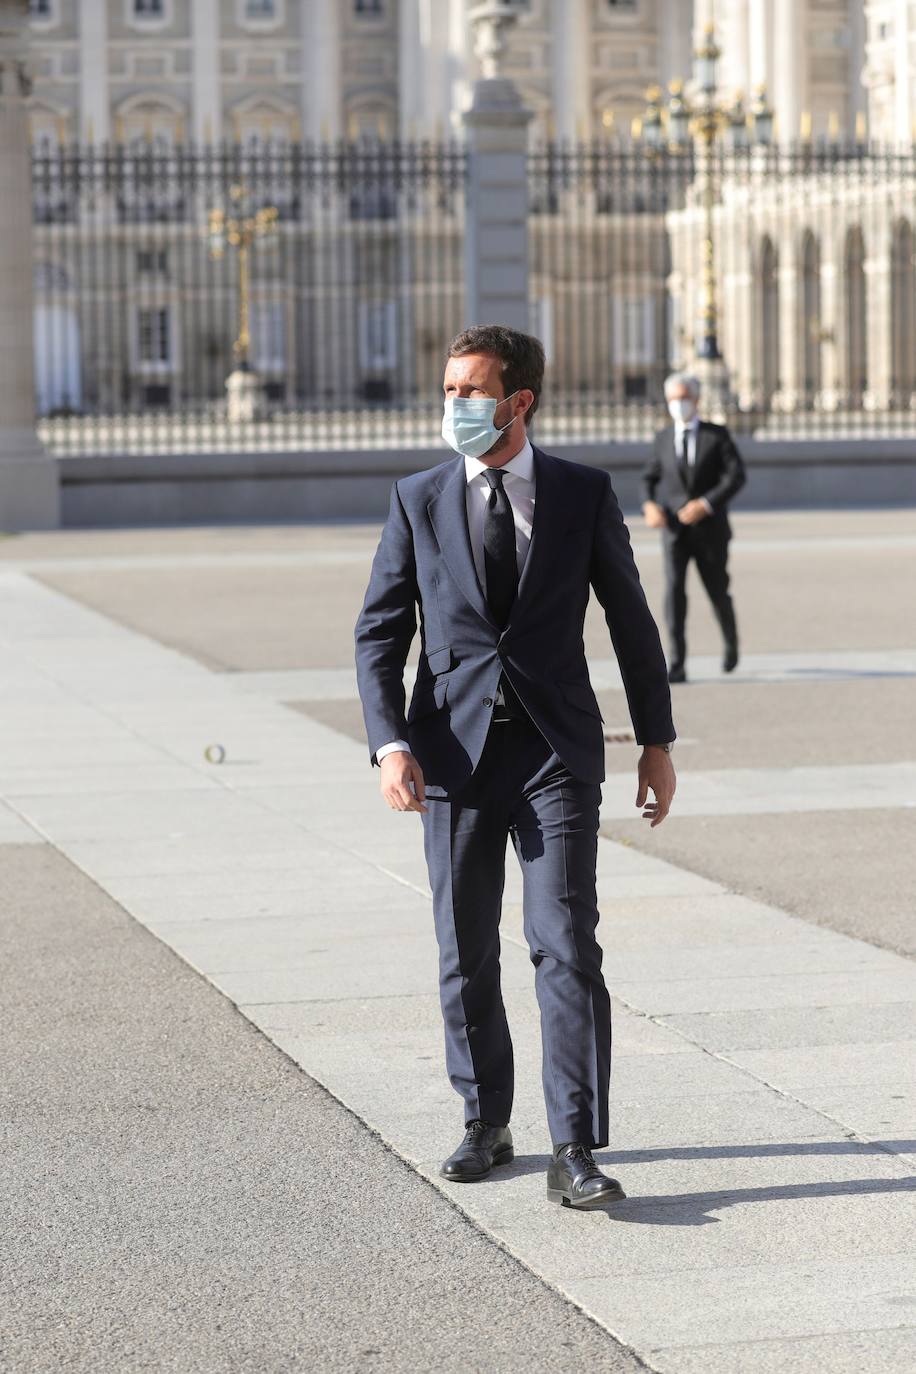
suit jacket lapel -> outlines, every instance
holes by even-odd
[[[516,624],[536,598],[539,585],[562,545],[564,535],[575,515],[563,476],[561,461],[534,447],[535,503],[530,544],[506,630]],[[427,511],[445,563],[470,604],[491,627],[500,631],[477,576],[468,530],[466,484],[464,460],[460,455],[448,468],[438,491],[427,504]]]
[[[487,623],[498,629],[477,577],[471,546],[467,520],[466,476],[464,459],[460,454],[448,467],[442,485],[426,506],[444,560],[467,600]]]
[[[536,602],[539,589],[564,544],[567,532],[578,514],[572,502],[568,480],[564,479],[563,462],[534,446],[535,503],[530,544],[507,627],[515,625]]]

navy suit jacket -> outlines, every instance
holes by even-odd
[[[378,748],[397,737],[407,740],[421,767],[429,795],[449,796],[470,778],[483,750],[500,673],[504,670],[536,725],[575,777],[598,784],[605,778],[602,715],[589,679],[583,644],[583,623],[591,585],[602,605],[620,667],[638,743],[661,743],[674,739],[666,662],[657,629],[642,588],[618,502],[607,472],[549,455],[534,446],[535,501],[532,535],[515,601],[504,629],[494,619],[476,574],[467,522],[465,462],[462,456],[396,480],[355,633],[357,678],[372,765]],[[422,645],[414,690],[406,714],[403,675],[409,648],[416,631],[418,608]]]

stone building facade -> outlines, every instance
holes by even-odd
[[[36,79],[35,135],[79,141],[152,137],[165,141],[353,136],[361,131],[424,138],[456,131],[477,70],[467,17],[473,0],[32,0],[32,41]],[[535,114],[534,136],[576,139],[600,134],[610,126],[625,140],[644,109],[646,87],[689,77],[694,45],[713,12],[723,50],[723,93],[748,95],[761,84],[767,87],[783,137],[865,129],[878,138],[910,138],[916,109],[916,7],[908,0],[716,0],[601,0],[509,0],[518,14],[506,66]]]

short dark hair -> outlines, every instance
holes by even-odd
[[[522,388],[533,391],[534,400],[525,415],[526,426],[538,408],[546,361],[543,345],[536,337],[507,326],[497,325],[470,326],[458,334],[449,345],[448,359],[475,353],[489,354],[499,359],[502,365],[501,372],[506,398]]]

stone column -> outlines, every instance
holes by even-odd
[[[806,38],[804,30],[808,0],[774,0],[774,45],[779,60],[773,64],[772,101],[779,123],[779,140],[786,143],[797,141],[800,135],[801,113],[806,106],[807,84],[805,77]]]
[[[81,141],[91,139],[96,145],[105,141],[110,137],[110,104],[108,70],[107,0],[82,0],[78,7],[80,80],[80,124],[77,135]]]
[[[658,30],[659,82],[666,88],[672,80],[688,81],[692,75],[693,63],[693,40],[690,18],[690,7],[681,0],[663,0],[658,7]]]
[[[419,135],[432,138],[444,138],[460,132],[460,115],[468,103],[469,85],[467,79],[470,51],[467,16],[464,0],[419,0],[419,28],[414,40],[418,37],[421,55],[420,66],[406,71],[402,60],[399,84],[399,110],[413,108]],[[422,95],[422,106],[415,105]]]
[[[309,0],[301,8],[303,29],[302,34],[302,121],[304,137],[314,139],[338,139],[342,126],[340,65],[341,59],[340,23],[340,0]]]
[[[873,235],[866,246],[871,252],[864,265],[866,279],[868,359],[864,408],[875,411],[888,410],[891,401],[893,372],[892,297],[892,279],[889,234],[880,236],[876,243]]]
[[[463,114],[469,163],[465,249],[466,325],[501,323],[527,332],[529,328],[527,219],[528,215],[527,154],[528,126],[532,112],[525,107],[513,82],[499,74],[504,41],[503,32],[516,17],[506,14],[498,0],[488,0],[471,11],[472,22],[476,22],[476,49],[484,76],[474,84],[471,107]]]
[[[796,410],[804,390],[803,383],[804,358],[803,335],[805,324],[801,317],[800,286],[802,268],[797,256],[801,252],[799,237],[790,231],[777,239],[778,268],[780,356],[778,393],[774,399],[774,408],[790,414]]]
[[[198,144],[217,143],[222,136],[222,108],[219,66],[219,0],[194,0],[191,10],[192,38],[192,138]]]
[[[412,142],[427,132],[424,126],[425,84],[429,56],[428,47],[430,16],[427,0],[400,0],[398,15],[398,76],[399,132],[402,140]],[[425,52],[421,32],[421,7],[426,25],[427,50]]]
[[[773,0],[749,0],[748,21],[749,73],[751,87],[755,88],[765,84],[771,104],[773,99],[773,66],[772,59],[773,47],[772,6]]]
[[[589,137],[591,130],[591,73],[592,59],[589,41],[588,18],[585,0],[554,0],[551,9],[552,65],[551,70],[553,111],[557,138],[573,142]]]
[[[894,21],[895,45],[895,105],[894,134],[897,141],[908,146],[912,141],[914,112],[911,100],[911,21],[909,0],[896,0]]]
[[[32,189],[27,102],[31,86],[25,62],[28,0],[0,0],[0,529],[7,531],[54,528],[60,523],[57,464],[45,452],[35,432],[33,341]]]

